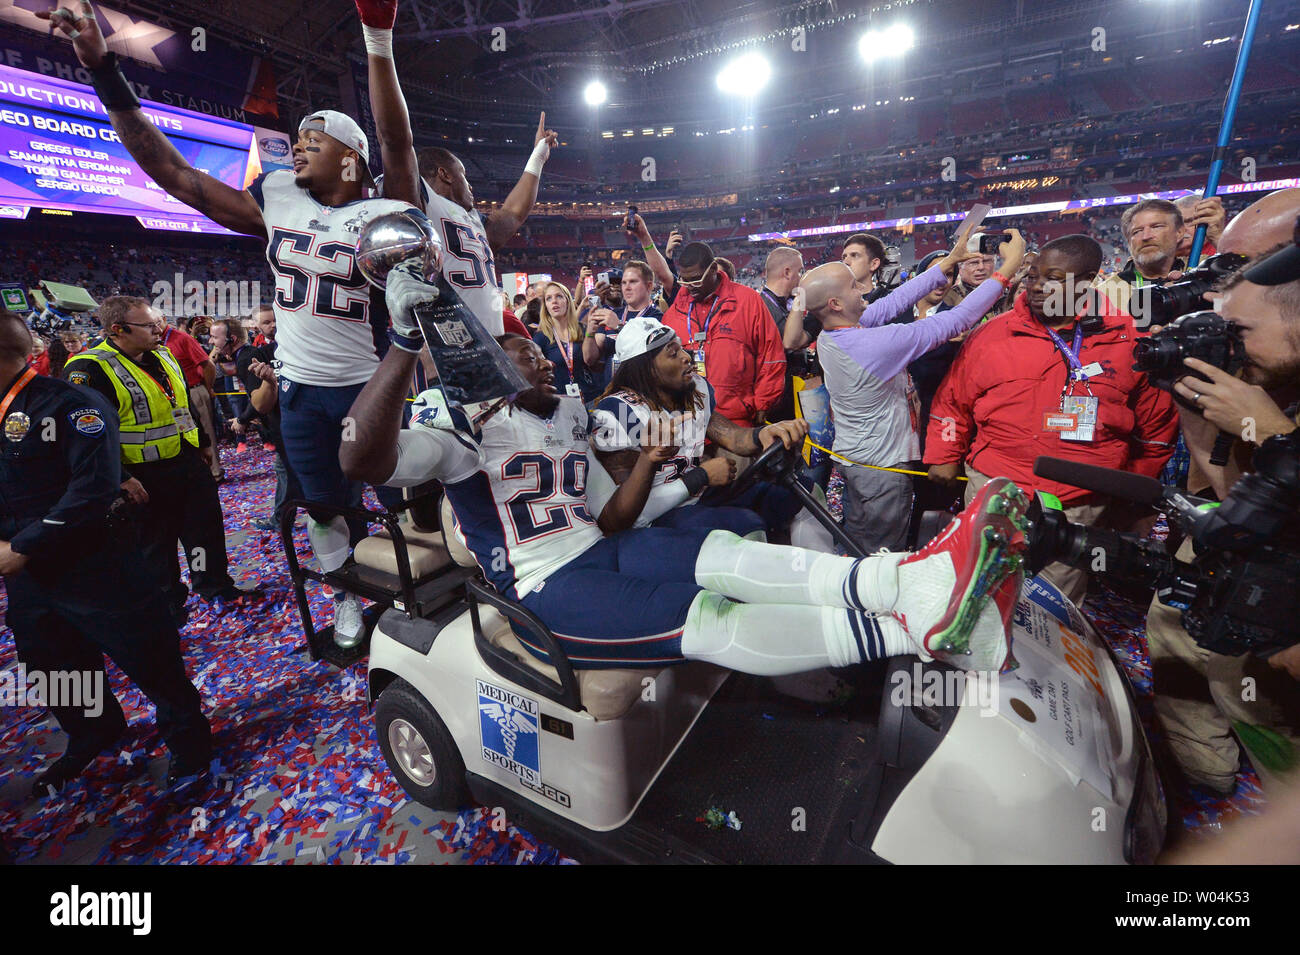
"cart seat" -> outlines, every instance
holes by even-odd
[[[453,562],[444,543],[443,533],[436,530],[422,530],[405,524],[401,530],[407,546],[407,552],[412,579],[418,581],[444,569]],[[399,576],[398,563],[395,546],[387,529],[382,529],[357,543],[353,551],[356,564],[394,576]]]
[[[575,669],[583,707],[597,720],[610,720],[620,718],[629,710],[643,692],[645,678],[657,676],[660,669]],[[537,658],[520,643],[506,618],[491,607],[483,606],[480,610],[484,635],[492,644],[512,654],[530,668],[558,683],[559,676],[555,668]],[[460,567],[478,567],[477,563],[455,529],[454,516],[450,503],[444,498],[442,508],[443,537],[451,557]]]

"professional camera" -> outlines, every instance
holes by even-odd
[[[1193,542],[1196,557],[1188,565],[1165,552],[1163,543],[1113,531],[1070,523],[1040,495],[1030,509],[1031,532],[1026,571],[1036,573],[1053,560],[1153,584],[1160,602],[1182,611],[1183,626],[1202,647],[1228,656],[1250,652],[1262,657],[1300,642],[1300,432],[1268,438],[1254,454],[1255,471],[1242,477],[1222,503],[1197,498],[1140,475],[1045,457],[1034,462],[1036,475],[1142,504],[1159,505]]]
[[[873,302],[887,295],[902,283],[902,276],[901,253],[898,246],[886,246],[885,253],[885,258],[876,274],[874,287],[867,297],[867,302]]]
[[[1135,370],[1146,372],[1151,383],[1157,387],[1171,392],[1178,403],[1199,413],[1200,409],[1172,390],[1177,378],[1186,376],[1205,381],[1211,380],[1205,375],[1185,367],[1184,358],[1197,358],[1229,373],[1234,373],[1244,365],[1246,359],[1244,346],[1238,327],[1212,311],[1201,311],[1183,316],[1148,338],[1138,340],[1134,346]],[[1211,452],[1210,463],[1221,466],[1227,463],[1236,436],[1220,431]]]
[[[1152,324],[1167,325],[1180,316],[1204,308],[1205,304],[1204,293],[1215,290],[1223,281],[1241,268],[1249,259],[1245,256],[1233,253],[1221,253],[1206,259],[1198,268],[1183,273],[1178,282],[1161,285],[1145,285],[1133,288],[1129,302],[1129,313],[1133,316],[1137,329],[1142,330]]]
[[[1176,380],[1188,374],[1206,381],[1204,376],[1184,367],[1185,358],[1196,358],[1230,373],[1237,371],[1245,362],[1244,348],[1238,327],[1212,311],[1198,311],[1183,316],[1151,336],[1137,341],[1134,347],[1134,370],[1144,371],[1154,386],[1171,392]]]

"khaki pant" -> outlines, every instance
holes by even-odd
[[[191,411],[197,418],[200,425],[210,438],[213,451],[213,463],[211,467],[211,472],[214,479],[219,479],[223,476],[223,472],[217,447],[217,438],[212,411],[212,394],[204,383],[200,383],[189,388],[188,392]]]
[[[1054,585],[1077,606],[1081,606],[1087,591],[1088,572],[1060,562],[1054,562],[1043,569],[1039,575]],[[1105,505],[1081,505],[1065,508],[1064,513],[1069,521],[1086,525],[1094,525],[1100,521],[1105,511]],[[978,491],[990,478],[967,464],[965,469],[968,480],[964,498],[965,504],[969,505]]]
[[[1180,612],[1153,599],[1147,616],[1147,635],[1155,695],[1154,706],[1173,755],[1190,780],[1222,793],[1233,791],[1240,752],[1231,724],[1238,721],[1271,729],[1300,747],[1300,685],[1284,671],[1275,669],[1252,655],[1226,656],[1200,648],[1182,626]],[[1280,784],[1279,776],[1252,760],[1264,786],[1273,791]],[[1178,559],[1191,560],[1191,541],[1185,541],[1177,553]]]

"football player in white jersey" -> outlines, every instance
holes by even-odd
[[[576,667],[658,666],[693,658],[760,675],[777,675],[920,651],[940,656],[968,669],[998,670],[1009,659],[1008,626],[1018,597],[1028,497],[1008,481],[996,478],[940,537],[915,554],[877,554],[860,560],[743,539],[726,530],[638,528],[603,537],[587,509],[584,474],[588,439],[580,404],[555,393],[553,367],[531,340],[506,334],[500,343],[532,387],[473,434],[464,415],[444,408],[441,398],[426,394],[408,429],[401,428],[404,397],[417,359],[419,330],[411,310],[436,298],[438,291],[418,278],[418,267],[402,265],[387,276],[387,300],[398,336],[349,413],[357,424],[357,440],[340,446],[341,464],[352,477],[410,487],[434,479],[442,480],[464,540],[493,586],[533,612],[549,627]],[[519,639],[542,659],[546,654],[523,632]],[[661,447],[653,452],[666,461],[675,450]]]
[[[381,296],[372,295],[354,260],[356,238],[365,221],[418,199],[414,153],[392,59],[371,54],[371,87],[380,111],[401,110],[401,116],[383,122],[388,130],[408,129],[406,138],[395,132],[382,142],[383,161],[393,177],[388,199],[367,199],[369,147],[365,136],[354,120],[333,110],[317,111],[303,120],[293,152],[293,169],[270,172],[242,191],[192,167],[144,112],[105,42],[89,0],[73,0],[72,8],[38,13],[69,35],[120,140],[140,166],[165,192],[232,231],[267,240],[267,257],[278,277],[274,304],[277,320],[281,426],[287,458],[310,502],[340,505],[360,503],[360,486],[345,480],[336,458],[346,410],[380,360],[387,323]],[[351,543],[364,535],[364,530],[323,514],[309,526],[312,547],[323,570],[336,570],[347,560]],[[335,640],[346,647],[363,638],[360,606],[355,596],[336,595]]]
[[[802,444],[808,424],[800,419],[744,429],[717,413],[711,386],[696,374],[692,356],[682,348],[675,332],[652,317],[632,318],[619,332],[614,355],[615,372],[611,384],[592,412],[592,441],[587,500],[603,532],[612,533],[632,527],[700,527],[705,523],[746,537],[761,529],[769,533],[788,525],[800,508],[799,500],[787,490],[761,481],[740,495],[726,496],[725,487],[735,475],[735,463],[722,455],[703,461],[706,439],[742,457],[754,455],[778,438],[788,445]],[[645,448],[663,445],[677,448],[673,458],[659,465]],[[662,429],[662,434],[648,435],[649,429]]]
[[[533,151],[519,180],[500,207],[484,220],[474,208],[474,197],[462,161],[443,147],[430,147],[419,150],[417,175],[414,151],[404,152],[404,165],[399,170],[389,166],[388,153],[384,153],[385,170],[376,183],[380,196],[417,196],[410,200],[426,213],[443,242],[442,276],[454,287],[465,304],[493,336],[504,333],[504,315],[511,310],[510,301],[503,295],[493,256],[515,235],[536,202],[541,171],[559,137],[556,132],[545,127],[545,112],[540,113]],[[391,64],[391,34],[396,14],[396,0],[355,0],[364,25],[371,70],[370,94],[380,141],[411,139],[408,114],[393,72],[393,84],[375,82],[375,55],[387,55]],[[388,31],[385,45],[374,38],[385,23]]]

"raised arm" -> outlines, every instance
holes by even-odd
[[[670,302],[673,297],[671,292],[675,291],[676,279],[671,270],[665,257],[657,248],[643,219],[639,214],[632,217],[634,229],[629,232],[641,246],[644,259],[664,288],[666,297]]]
[[[551,149],[558,144],[558,133],[545,127],[545,111],[540,114],[535,139],[535,146],[523,174],[500,208],[487,219],[485,227],[490,247],[494,253],[504,246],[514,235],[527,217],[536,201],[541,171],[550,154]]]
[[[408,110],[398,81],[392,49],[393,30],[397,12],[397,0],[354,0],[361,21],[367,54],[369,93],[383,165],[385,197],[408,202],[419,208],[422,204],[417,161]]]
[[[52,21],[64,34],[72,37],[78,59],[90,71],[95,92],[106,108],[111,123],[122,143],[147,175],[165,192],[234,232],[262,237],[266,234],[260,207],[249,191],[236,189],[192,167],[144,113],[118,65],[116,54],[110,54],[89,0],[76,0],[77,11],[53,9],[36,13],[38,17]]]
[[[967,241],[971,230],[968,226],[956,238],[953,249],[929,269],[904,283],[888,295],[869,304],[858,321],[861,326],[871,328],[886,324],[921,300],[926,295],[942,286],[946,277],[952,276],[961,262],[978,254],[967,249]]]

